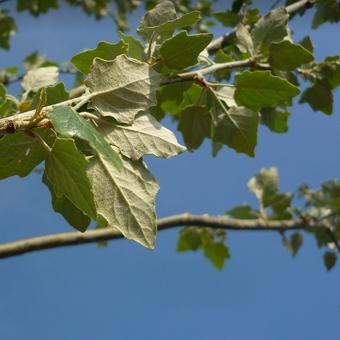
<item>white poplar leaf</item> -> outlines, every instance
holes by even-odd
[[[113,145],[117,147],[123,155],[134,160],[141,158],[145,154],[151,154],[160,157],[167,158],[178,154],[185,151],[187,149],[178,143],[176,137],[173,132],[164,127],[149,113],[144,113],[137,116],[132,125],[120,125],[104,124],[100,126],[100,130],[111,145]]]
[[[30,70],[24,77],[22,83],[22,87],[27,91],[37,92],[40,88],[56,84],[58,81],[59,72],[57,67],[53,66],[47,67],[42,67]]]
[[[146,63],[131,59],[124,55],[119,55],[112,61],[106,61],[99,58],[95,58],[90,73],[85,82],[91,93],[91,100],[94,105],[103,116],[110,116],[120,123],[131,124],[135,116],[138,112],[146,110],[150,107],[156,105],[156,92],[160,84],[160,75],[155,71]]]
[[[92,159],[88,169],[88,175],[92,184],[92,188],[97,208],[97,213],[107,221],[109,226],[117,229],[127,238],[135,241],[148,248],[153,248],[156,235],[155,197],[159,189],[159,185],[153,176],[145,166],[142,160],[136,162],[126,159],[123,160],[123,168],[119,170],[109,162],[99,156]]]

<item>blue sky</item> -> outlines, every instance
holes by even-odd
[[[149,251],[136,244],[124,240],[111,242],[107,248],[99,249],[94,245],[49,250],[0,261],[0,339],[8,340],[31,339],[39,340],[108,339],[163,339],[231,339],[235,340],[338,339],[340,331],[339,264],[330,274],[325,271],[321,258],[322,254],[311,237],[306,237],[302,249],[295,259],[282,247],[279,234],[228,232],[228,242],[232,257],[220,273],[199,253],[179,254],[175,252],[178,230],[159,232],[155,251]],[[159,181],[161,188],[157,201],[157,213],[161,216],[184,212],[220,214],[234,205],[247,201],[254,202],[246,187],[247,180],[263,167],[278,166],[280,173],[282,191],[293,191],[303,181],[316,188],[324,180],[339,177],[340,163],[340,117],[339,113],[340,95],[336,92],[333,117],[314,112],[306,105],[295,105],[292,109],[289,133],[277,136],[261,126],[255,159],[247,157],[225,148],[214,160],[210,154],[210,146],[207,142],[199,151],[164,160],[148,157],[146,162]],[[114,27],[108,19],[98,22],[86,17],[80,10],[66,7],[35,19],[26,14],[15,15],[20,30],[12,40],[12,49],[8,52],[0,51],[0,68],[19,64],[24,56],[37,49],[51,59],[61,62],[68,60],[76,53],[86,48],[93,48],[101,40],[114,42],[118,40]],[[1,242],[71,230],[62,218],[51,210],[49,194],[38,174],[31,174],[27,179],[11,178],[0,182]],[[294,19],[292,25],[297,41],[308,33],[316,45],[316,59],[321,60],[325,55],[339,54],[338,38],[340,29],[334,25],[323,25],[317,32],[310,29],[311,13],[304,17]],[[140,13],[130,18],[135,25]],[[169,121],[165,121],[168,127],[175,130],[175,126]],[[223,32],[218,28],[214,34],[219,35]]]

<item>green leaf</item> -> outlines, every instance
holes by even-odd
[[[54,85],[58,80],[59,73],[57,67],[53,66],[47,67],[40,67],[35,69],[29,70],[22,80],[22,86],[26,91],[30,91],[37,92],[40,88],[49,86],[50,85]]]
[[[312,24],[312,28],[315,29],[319,27],[321,25],[327,22],[334,23],[338,22],[340,19],[340,8],[339,4],[337,0],[323,0],[316,3],[316,11],[313,20]]]
[[[17,112],[18,110],[17,103],[18,105],[18,103],[15,98],[11,96],[6,95],[1,98],[0,96],[0,117],[6,117],[11,115]]]
[[[228,11],[221,12],[217,12],[213,13],[213,15],[223,26],[228,27],[234,27],[238,24],[241,19],[241,15],[230,10],[226,10]]]
[[[139,160],[144,154],[151,154],[160,157],[166,158],[174,156],[186,150],[185,148],[178,143],[175,135],[169,130],[164,127],[151,115],[147,113],[138,114],[132,125],[102,124],[99,129],[109,143],[117,147],[123,155],[134,160]]]
[[[291,252],[293,257],[295,257],[297,254],[303,242],[303,238],[301,234],[297,232],[292,234],[289,241],[287,239],[285,244],[290,252]]]
[[[49,182],[47,178],[45,174],[43,177],[43,183],[47,185],[49,189],[52,196],[52,205],[54,210],[62,215],[68,222],[72,226],[78,230],[82,232],[86,231],[87,228],[91,221],[89,217],[87,216],[80,210],[68,199],[64,196],[59,196],[55,194],[54,189],[50,182]]]
[[[45,88],[46,92],[47,100],[45,105],[49,106],[58,103],[65,101],[69,99],[69,93],[67,92],[63,83],[59,83],[53,86],[49,86]],[[31,109],[32,109],[36,108],[39,102],[40,95],[41,93],[41,88],[35,95],[32,100]]]
[[[182,132],[185,143],[187,147],[191,150],[199,148],[203,141],[206,137],[210,137],[211,133],[211,117],[207,107],[203,106],[187,106],[180,114],[180,118],[178,128],[178,130]]]
[[[169,38],[176,29],[178,29],[193,26],[200,18],[200,12],[196,11],[190,12],[178,18],[176,12],[174,5],[171,1],[163,1],[158,4],[151,10],[146,13],[142,19],[137,31],[144,39],[150,39],[153,33],[159,35],[161,39],[165,39]]]
[[[245,204],[243,205],[237,206],[226,212],[226,214],[236,219],[258,219],[259,217],[259,212],[252,209],[250,205]]]
[[[225,245],[223,242],[209,242],[208,244],[204,245],[204,254],[218,270],[221,270],[223,267],[226,259],[230,258],[229,250]]]
[[[160,75],[147,64],[127,57],[125,55],[121,55],[112,61],[106,61],[95,57],[91,71],[85,83],[88,87],[91,93],[91,100],[93,104],[103,116],[110,116],[121,123],[131,124],[138,112],[147,110],[150,107],[156,105],[156,92],[160,84]]]
[[[279,111],[273,108],[265,108],[261,109],[261,123],[266,126],[272,131],[278,133],[284,133],[288,131],[288,119],[290,115],[290,113],[286,111]]]
[[[122,54],[126,54],[128,50],[128,45],[122,40],[117,43],[113,44],[103,41],[99,42],[95,49],[88,49],[76,55],[71,59],[71,63],[80,71],[84,74],[88,74],[90,72],[93,61],[96,57],[100,58],[104,60],[114,60],[117,56]]]
[[[238,105],[242,105],[247,107],[256,111],[264,107],[274,107],[284,103],[300,93],[299,89],[284,79],[276,76],[273,76],[270,71],[258,71],[252,72],[246,71],[239,74],[236,78],[236,89],[234,97]]]
[[[302,94],[300,99],[300,103],[308,103],[313,110],[314,111],[321,111],[326,114],[331,115],[333,111],[333,96],[330,85],[326,79],[316,81],[314,85],[306,89]]]
[[[38,165],[46,158],[46,151],[37,138],[28,135],[24,132],[20,131],[13,134],[5,135],[0,140],[0,180],[8,177],[17,175],[21,177],[25,177]],[[39,133],[42,137],[48,139],[51,131],[47,130],[37,129],[33,133]]]
[[[199,229],[194,227],[185,227],[184,229],[183,227],[179,233],[179,236],[176,249],[179,252],[191,251],[195,251],[199,249],[202,245],[201,234]]]
[[[53,187],[53,191],[58,196],[64,196],[68,199],[79,209],[92,219],[95,219],[97,214],[90,182],[86,172],[88,163],[85,157],[76,147],[73,140],[68,138],[57,138],[45,163],[45,170],[47,178]]]
[[[189,66],[196,65],[198,61],[197,59],[201,51],[203,51],[206,47],[211,41],[213,36],[205,33],[192,35],[189,36],[186,31],[182,31],[173,37],[165,41],[160,48],[159,52],[163,63],[169,68],[173,70],[180,70],[184,69]]]
[[[225,144],[238,152],[244,153],[254,157],[254,151],[257,141],[257,130],[259,119],[258,113],[244,107],[232,107],[228,110],[226,110],[222,117],[220,115],[217,125],[215,129],[214,140],[221,143]]]
[[[149,248],[153,248],[156,234],[155,197],[159,187],[156,181],[152,175],[147,169],[142,161],[133,162],[123,158],[123,169],[119,171],[103,158],[99,156],[91,159],[88,172],[92,185],[98,213],[108,222],[109,226],[113,227],[119,230],[126,238],[131,239]]]
[[[287,220],[292,218],[292,214],[289,210],[293,196],[292,193],[276,193],[271,202],[270,203],[270,207],[272,208],[273,212],[273,213],[270,217],[271,219],[278,220]]]
[[[10,47],[10,40],[11,36],[15,33],[17,29],[15,21],[12,17],[8,16],[4,10],[0,9],[0,47],[5,49],[9,49]]]
[[[282,71],[294,70],[302,65],[310,62],[314,59],[312,54],[306,49],[300,45],[294,44],[287,40],[285,40],[280,42],[271,44],[269,50],[269,62],[272,67]]]
[[[140,41],[134,37],[135,36],[129,35],[121,34],[122,40],[128,45],[128,49],[127,56],[141,61],[145,61],[146,60],[146,56],[144,52],[144,47]]]
[[[254,28],[251,33],[253,39],[254,45],[257,51],[261,50],[261,51],[265,53],[271,43],[276,41],[280,41],[287,36],[287,24],[289,17],[287,12],[284,7],[282,7],[273,10],[258,20]]]
[[[118,154],[112,149],[110,145],[105,139],[100,132],[99,132],[87,121],[83,118],[71,107],[55,106],[52,111],[47,112],[47,116],[50,118],[55,129],[59,134],[65,137],[77,137],[82,139],[88,141],[90,145],[97,153],[102,155],[117,168],[120,169],[122,166],[121,160]]]
[[[314,50],[314,45],[309,36],[306,36],[298,43],[306,49],[312,54],[313,54]]]
[[[262,202],[263,207],[267,207],[270,206],[278,191],[279,187],[279,180],[277,168],[273,167],[269,168],[264,168],[256,175],[249,180],[248,184],[248,188],[258,199],[258,200]]]
[[[323,256],[323,258],[324,264],[327,270],[328,271],[329,271],[335,266],[337,259],[337,257],[335,253],[331,252],[325,252]]]
[[[46,13],[49,9],[59,9],[58,0],[29,0],[31,1],[23,0],[18,0],[17,3],[17,11],[19,12],[27,10],[28,11],[34,16],[38,16],[42,13]]]

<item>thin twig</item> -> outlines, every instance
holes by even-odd
[[[298,220],[276,221],[267,221],[262,219],[254,220],[242,220],[232,219],[226,216],[193,215],[188,213],[161,218],[157,222],[158,231],[167,229],[188,226],[206,227],[229,230],[246,231],[273,231],[306,230],[313,228],[324,228],[321,226],[306,226],[303,221]],[[6,258],[40,250],[67,246],[76,245],[123,238],[123,235],[117,230],[113,228],[103,228],[105,229],[90,230],[84,233],[76,232],[63,233],[37,237],[13,242],[0,245],[0,258]]]

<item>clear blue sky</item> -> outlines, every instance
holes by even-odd
[[[267,233],[227,233],[232,257],[220,273],[199,253],[178,254],[175,250],[178,230],[172,230],[159,233],[155,251],[149,251],[136,244],[125,240],[111,242],[107,248],[99,249],[94,245],[64,248],[35,253],[0,261],[0,339],[7,340],[33,339],[38,340],[111,339],[129,340],[218,339],[246,340],[250,339],[273,340],[317,339],[338,340],[340,332],[340,264],[329,274],[325,270],[314,240],[307,236],[301,251],[295,259],[282,247],[279,235]],[[306,104],[293,106],[289,133],[277,136],[261,126],[256,158],[252,159],[225,148],[215,160],[210,155],[210,146],[207,142],[197,153],[187,153],[169,160],[164,160],[148,157],[147,162],[160,183],[161,188],[157,202],[158,216],[184,212],[220,214],[232,206],[246,201],[254,202],[246,187],[247,180],[262,167],[277,166],[280,172],[282,190],[292,191],[303,181],[316,188],[324,180],[339,177],[340,169],[340,97],[338,92],[335,98],[334,113],[332,117],[313,112]],[[36,49],[54,61],[65,61],[84,48],[93,48],[101,40],[114,42],[118,39],[113,24],[108,20],[97,22],[86,17],[80,10],[67,7],[36,19],[26,14],[16,15],[20,32],[12,39],[12,49],[8,52],[0,51],[0,67],[19,64],[23,57]],[[40,175],[32,174],[26,179],[12,178],[0,182],[1,202],[0,208],[1,220],[0,242],[70,230],[65,221],[51,210],[49,193],[41,183]],[[311,15],[298,17],[292,22],[297,41],[309,32],[316,45],[316,56],[319,61],[328,54],[339,54],[339,26],[325,24],[317,31],[310,31]],[[176,129],[171,122],[165,121],[168,127]],[[136,25],[137,15],[130,18]],[[223,33],[219,28],[215,35]]]

